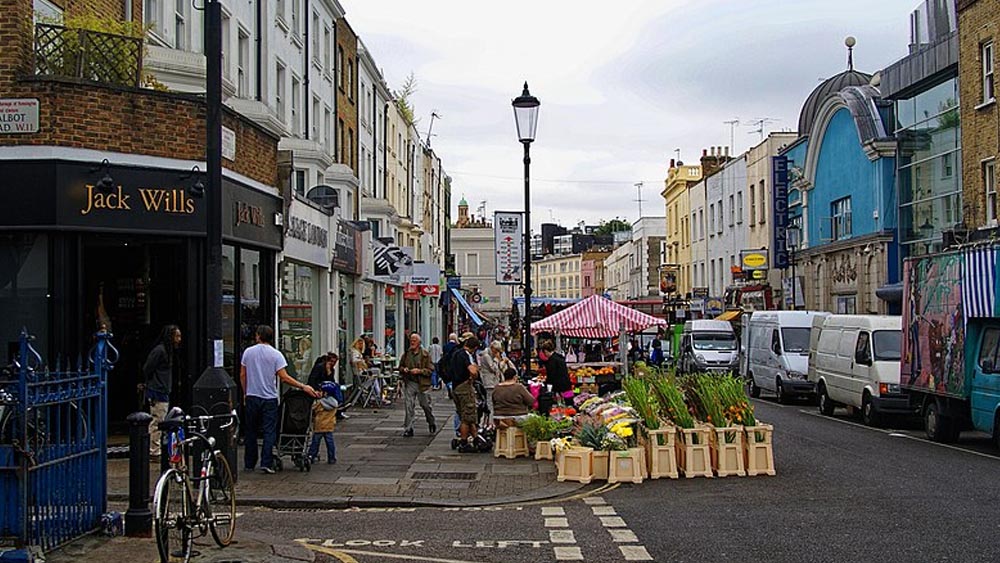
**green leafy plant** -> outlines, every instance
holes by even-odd
[[[547,441],[559,435],[567,435],[571,433],[573,422],[571,418],[567,418],[560,420],[555,420],[548,417],[533,413],[524,419],[519,425],[524,432],[528,443],[536,443],[540,441]]]
[[[629,403],[642,420],[647,429],[652,430],[659,429],[660,423],[655,398],[651,395],[649,387],[649,379],[634,376],[623,379],[622,386],[626,393]]]
[[[681,428],[694,428],[694,419],[689,411],[682,392],[673,381],[662,377],[651,380],[651,387],[656,396],[660,410],[660,414],[664,419],[669,420]]]
[[[720,377],[707,374],[696,374],[693,378],[692,390],[696,401],[696,410],[703,421],[720,427],[728,424],[719,394],[718,383]]]
[[[576,441],[585,447],[590,447],[596,450],[601,450],[603,441],[608,432],[607,426],[597,424],[584,423],[576,433]]]

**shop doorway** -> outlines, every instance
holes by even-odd
[[[187,365],[190,355],[184,350],[197,343],[193,319],[189,318],[188,275],[196,275],[187,252],[188,245],[181,239],[152,241],[147,237],[86,237],[82,243],[81,278],[84,325],[87,330],[106,325],[114,336],[113,342],[120,352],[120,358],[108,379],[108,419],[110,428],[117,431],[124,430],[127,415],[139,409],[143,401],[136,387],[144,381],[142,366],[149,352],[155,344],[163,327],[168,324],[178,324],[184,336],[183,348],[174,357],[174,385],[171,404],[186,403],[192,379],[192,367]]]

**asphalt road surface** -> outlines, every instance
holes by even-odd
[[[513,507],[456,509],[379,509],[313,512],[254,510],[241,516],[239,526],[309,544],[323,561],[370,563],[392,561],[461,562],[635,561],[686,562],[748,561],[788,562],[835,561],[927,562],[1000,561],[1000,457],[983,435],[968,434],[955,446],[943,446],[922,440],[918,423],[898,420],[888,421],[891,428],[869,429],[840,410],[834,418],[820,417],[815,407],[807,404],[783,406],[756,400],[758,419],[774,424],[777,476],[711,479],[654,480],[638,485],[607,486],[588,497]]]

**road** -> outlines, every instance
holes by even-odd
[[[1000,542],[995,540],[1000,521],[1000,458],[984,438],[971,435],[954,448],[923,441],[915,425],[890,421],[900,428],[869,429],[839,411],[835,418],[822,417],[809,404],[783,406],[764,399],[756,402],[758,419],[774,424],[777,477],[659,480],[604,489],[586,498],[565,499],[543,504],[481,509],[381,509],[317,512],[250,511],[242,516],[239,525],[292,539],[306,540],[327,561],[370,563],[385,561],[474,562],[615,561],[641,560],[692,562],[729,560],[791,562],[874,560],[883,562],[1000,561]]]

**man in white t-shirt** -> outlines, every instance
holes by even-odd
[[[260,455],[260,468],[264,474],[274,474],[272,452],[276,439],[278,408],[278,380],[303,391],[314,397],[320,396],[311,386],[301,383],[289,375],[286,370],[287,364],[284,356],[273,347],[274,331],[269,325],[259,325],[256,330],[256,344],[244,350],[241,361],[240,378],[244,395],[245,411],[245,446],[244,467],[246,471],[253,471],[258,459],[257,441],[258,429],[262,432],[263,443]]]

